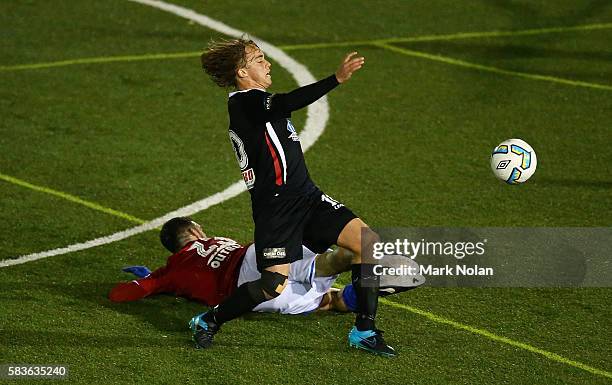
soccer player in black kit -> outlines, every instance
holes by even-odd
[[[266,91],[272,84],[270,73],[271,65],[255,42],[245,39],[213,41],[201,57],[203,69],[218,86],[236,89],[229,94],[228,106],[229,116],[229,135],[246,185],[251,195],[257,265],[262,274],[259,280],[243,284],[226,300],[209,311],[193,317],[190,323],[196,347],[208,348],[222,324],[250,311],[260,303],[278,296],[286,286],[290,262],[302,259],[302,244],[319,254],[334,244],[352,251],[352,282],[357,295],[357,307],[355,324],[348,336],[350,345],[382,356],[396,356],[394,349],[386,344],[380,330],[376,329],[375,318],[377,308],[379,279],[373,272],[374,262],[367,252],[379,238],[369,227],[348,208],[323,193],[311,180],[304,159],[298,136],[290,120],[291,112],[311,104],[351,77],[365,62],[355,51],[346,56],[335,73],[319,81],[284,94],[271,94]]]

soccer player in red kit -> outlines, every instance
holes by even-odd
[[[151,273],[143,266],[144,272],[129,271],[144,278],[118,284],[110,291],[109,298],[114,302],[134,301],[154,294],[169,293],[195,300],[210,306],[215,306],[233,293],[242,283],[257,280],[262,275],[257,271],[254,245],[242,246],[233,240],[222,237],[207,237],[199,224],[186,217],[178,217],[170,220],[163,225],[160,236],[163,245],[174,254],[169,257],[166,265]],[[354,311],[356,298],[351,285],[344,291],[331,288],[339,272],[350,270],[351,254],[345,250],[331,251],[321,255],[316,255],[304,247],[304,259],[293,264],[290,270],[288,287],[281,296],[258,305],[254,311],[279,312],[285,314],[298,314],[318,310]]]
[[[164,223],[159,236],[163,244],[172,254],[168,259],[166,265],[152,272],[144,266],[134,266],[122,269],[141,278],[130,282],[116,284],[108,296],[114,302],[135,301],[155,294],[168,293],[198,301],[209,306],[215,306],[229,296],[243,283],[255,281],[262,276],[257,269],[256,255],[254,245],[243,246],[230,239],[222,237],[207,237],[199,224],[186,217],[176,217]],[[301,314],[319,310],[330,310],[342,312],[355,312],[357,307],[357,298],[353,285],[349,284],[340,290],[332,287],[339,273],[350,270],[351,253],[345,249],[340,248],[317,255],[307,248],[303,247],[304,258],[291,264],[287,286],[281,295],[257,305],[253,310],[260,312],[278,312],[282,314]],[[422,276],[407,276],[402,279],[398,277],[381,277],[380,296],[403,292],[421,285],[426,281]],[[397,266],[413,263],[409,258],[398,256],[400,260],[395,261],[385,260]]]
[[[247,248],[230,239],[220,237],[206,238],[203,234],[198,234],[198,238],[188,243],[169,258],[166,265],[156,270],[145,278],[125,283],[121,283],[114,287],[109,295],[110,299],[115,302],[133,301],[151,295],[162,293],[173,293],[178,296],[189,298],[210,306],[218,304],[235,290],[242,261]],[[195,225],[192,231],[197,234],[202,231],[199,225]]]

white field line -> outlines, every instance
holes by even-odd
[[[170,218],[177,216],[189,216],[230,199],[245,191],[244,181],[240,180],[234,183],[222,191],[145,223],[110,235],[56,249],[34,253],[0,261],[0,267],[4,267],[21,264],[49,257],[83,250],[115,242],[157,228]],[[186,8],[156,0],[127,0],[153,7],[192,21],[203,26],[232,37],[239,37],[247,33],[239,30],[206,16]],[[308,107],[305,126],[300,135],[303,151],[307,151],[316,141],[324,131],[329,115],[328,99],[324,97]],[[312,83],[316,80],[306,67],[292,58],[280,49],[267,42],[250,35],[267,54],[272,59],[289,72],[300,86]],[[226,129],[224,126],[218,129]]]

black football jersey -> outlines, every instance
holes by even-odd
[[[312,103],[339,84],[334,75],[311,85],[299,88],[287,94],[272,94],[260,89],[253,89],[237,91],[229,94],[228,109],[230,119],[229,134],[245,183],[250,192],[253,203],[269,201],[272,197],[287,196],[294,196],[311,190],[314,186],[308,172],[297,132],[291,121],[291,112]]]

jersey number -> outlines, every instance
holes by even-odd
[[[241,245],[230,239],[222,237],[215,237],[216,244],[211,245],[208,249],[201,243],[196,241],[189,249],[190,250],[195,248],[197,253],[204,259],[208,258],[207,263],[211,268],[215,269],[220,267],[222,262],[234,251],[240,248]]]
[[[245,170],[248,165],[248,157],[244,147],[244,143],[234,131],[229,130],[229,134],[232,145],[241,170]]]

